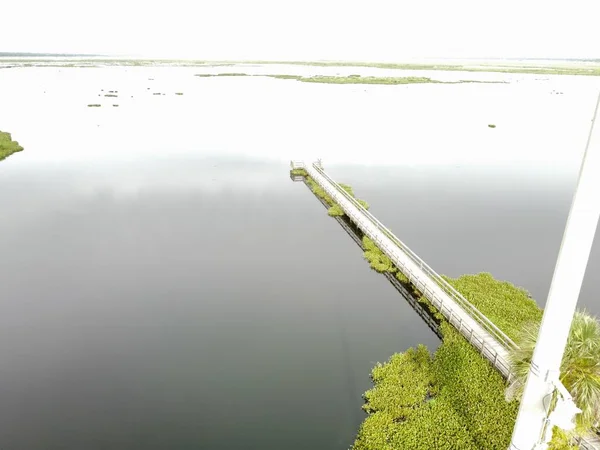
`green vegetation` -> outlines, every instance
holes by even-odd
[[[491,128],[496,128],[496,125],[494,124],[488,124],[488,127]]]
[[[388,85],[409,84],[438,83],[443,83],[439,81],[424,77],[367,77],[345,76],[314,76],[310,77],[283,75],[273,75],[272,78],[285,79],[294,79],[303,82],[337,84],[384,84]]]
[[[372,377],[375,387],[365,394],[365,409],[369,415],[362,424],[354,445],[354,450],[405,449],[507,449],[518,410],[518,401],[505,401],[505,382],[500,373],[471,346],[413,286],[412,290],[422,303],[426,303],[440,322],[443,335],[442,343],[431,357],[423,346],[393,355],[387,363],[377,365],[373,370]],[[495,280],[488,272],[475,275],[466,275],[456,279],[444,278],[493,321],[502,323],[503,313],[527,329],[527,323],[540,323],[541,311],[529,297],[527,292],[506,282]],[[550,450],[567,450],[577,448],[564,432],[555,429]],[[598,386],[596,362],[600,356],[588,354],[591,359],[580,358],[579,369],[586,367],[588,379]],[[594,320],[586,323],[588,335],[600,346],[600,325]],[[366,252],[379,256],[380,251],[371,240],[363,240]],[[393,272],[397,269],[384,260],[380,266],[372,266],[375,270]],[[532,353],[522,359],[521,373],[526,374]],[[590,418],[598,408],[598,397],[591,396]],[[504,331],[513,336],[519,335],[519,326],[512,324]],[[408,279],[397,270],[396,277],[407,285]],[[535,340],[536,332],[530,326],[528,336]],[[586,429],[587,422],[579,429]],[[591,376],[592,366],[596,372]],[[565,373],[575,373],[574,369]],[[584,333],[575,331],[575,335]]]
[[[583,311],[579,311],[575,313],[560,371],[560,380],[571,394],[577,406],[582,409],[582,413],[576,416],[577,429],[584,431],[595,425],[600,419],[600,364],[600,324],[596,318]],[[520,348],[510,355],[517,381],[511,385],[511,397],[520,398],[522,393],[532,358],[540,326],[540,320],[530,323],[523,327],[516,340]]]
[[[179,95],[179,96],[183,95],[183,92],[176,92],[175,95]]]
[[[219,73],[217,74],[196,74],[193,76],[202,77],[229,77],[248,76],[253,76],[245,73]]]
[[[269,65],[270,64],[283,64],[322,67],[369,67],[386,69],[409,70],[446,71],[483,72],[510,73],[523,73],[547,75],[577,75],[600,76],[600,65],[586,66],[557,66],[513,65],[493,65],[489,63],[469,66],[461,64],[437,64],[433,63],[429,64],[393,63],[371,62],[329,61],[277,61],[250,61],[249,63]]]
[[[349,185],[342,183],[338,183],[339,186],[346,192],[353,197],[354,197],[354,195],[353,188]]]
[[[301,78],[302,78],[302,76],[294,75],[268,75],[269,77],[279,79],[284,79],[297,80]]]
[[[342,208],[337,204],[335,204],[328,209],[328,215],[334,217],[340,217],[344,215],[345,214]]]
[[[507,335],[512,339],[516,339],[524,325],[541,321],[542,311],[536,303],[530,296],[528,292],[508,282],[495,280],[490,273],[480,273],[475,275],[464,275],[457,279],[452,279],[444,276],[443,278],[458,291]]]
[[[23,148],[18,142],[13,140],[11,134],[7,132],[0,131],[0,161],[6,158],[12,154],[23,150]]]
[[[504,399],[504,379],[451,325],[442,322],[441,329],[445,339],[432,357],[423,345],[402,354],[394,354],[386,364],[377,364],[372,373],[374,388],[366,392],[364,409],[369,414],[361,426],[354,444],[353,450],[428,450],[432,449],[449,450],[504,450],[508,447],[518,408],[517,402],[507,403]]]
[[[194,76],[203,77],[238,76],[243,76],[254,77],[261,76],[278,79],[289,80],[311,83],[342,84],[369,84],[392,85],[415,84],[424,84],[428,83],[443,84],[478,83],[503,83],[496,81],[488,81],[464,80],[453,82],[435,80],[425,77],[377,77],[373,76],[363,77],[359,75],[339,76],[313,76],[307,77],[299,75],[290,75],[286,74],[276,75],[253,75],[242,73],[224,73],[222,74],[197,74]]]
[[[307,173],[305,169],[298,168],[290,171],[291,175],[296,176],[304,176],[307,184],[315,196],[321,199],[329,206],[328,215],[334,217],[340,217],[345,214],[342,208],[327,194],[325,190],[316,183]],[[338,184],[341,188],[354,198],[354,193],[351,186],[344,184]],[[366,209],[370,208],[368,204],[365,200],[355,199]]]
[[[291,175],[296,176],[307,176],[307,173],[305,169],[299,168],[295,168],[297,169],[293,169],[290,171]]]
[[[322,67],[370,67],[386,69],[407,70],[482,72],[537,74],[541,75],[567,75],[600,76],[600,65],[597,60],[584,62],[580,61],[568,63],[547,63],[543,66],[535,62],[480,62],[474,62],[470,64],[438,64],[433,62],[424,64],[353,61],[216,61],[194,60],[181,60],[173,59],[169,60],[135,59],[130,60],[120,59],[98,59],[60,60],[44,58],[29,58],[25,60],[14,57],[0,59],[0,67],[29,67],[33,66],[54,67],[96,67],[100,65],[125,66],[146,66],[203,67],[232,66],[244,64],[279,65],[283,64],[292,65]],[[211,75],[200,74],[196,76],[213,76]]]
[[[306,175],[306,182],[309,187],[315,196],[321,199],[331,207],[336,205],[332,198],[328,195],[324,189],[320,186],[310,177]]]
[[[363,255],[364,259],[368,261],[370,265],[370,267],[380,273],[386,272],[393,273],[398,271],[389,257],[387,257],[369,237],[363,236],[362,242],[364,251]]]

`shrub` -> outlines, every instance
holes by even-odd
[[[0,160],[2,160],[14,153],[19,152],[23,150],[23,148],[18,142],[13,140],[10,133],[0,131]]]
[[[359,199],[357,199],[357,202],[360,203],[363,208],[367,210],[369,209],[369,205],[366,201]]]
[[[307,176],[307,173],[305,169],[299,168],[295,168],[297,169],[293,169],[290,171],[291,175],[298,176]]]
[[[525,324],[541,321],[542,311],[533,299],[531,299],[528,292],[508,282],[494,279],[490,273],[480,273],[475,275],[464,275],[456,279],[445,277],[446,281],[450,284],[506,334],[513,339],[517,337]]]
[[[508,446],[518,408],[517,402],[507,403],[504,399],[504,381],[501,375],[461,336],[448,323],[442,323],[442,330],[444,337],[442,344],[432,357],[423,345],[400,354],[393,355],[387,363],[376,365],[372,372],[374,388],[366,392],[364,409],[370,414],[361,426],[354,444],[354,450],[406,449],[423,450],[435,449],[462,450],[478,449],[505,450]]]
[[[339,186],[351,196],[354,197],[354,195],[353,188],[349,185],[341,183],[338,183]]]
[[[397,270],[390,258],[384,254],[370,238],[364,235],[362,240],[364,251],[363,256],[369,263],[372,269],[373,269],[381,273],[386,272],[395,273]]]
[[[345,215],[343,209],[337,204],[335,204],[329,208],[328,211],[328,215],[333,217],[337,217]]]

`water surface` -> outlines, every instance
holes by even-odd
[[[286,161],[322,155],[333,178],[353,185],[358,196],[369,201],[372,212],[438,271],[449,275],[485,271],[525,287],[543,304],[560,243],[582,147],[579,119],[589,114],[588,88],[555,78],[497,85],[381,86],[328,86],[269,79],[199,79],[191,69],[141,68],[66,69],[24,68],[0,70],[0,129],[11,131],[27,150],[0,163],[0,282],[2,286],[0,326],[1,379],[0,446],[13,450],[118,449],[348,448],[363,417],[361,394],[371,386],[368,375],[373,364],[420,342],[434,349],[438,340],[385,278],[369,270],[358,248],[302,183],[291,183]],[[489,150],[478,161],[493,161],[496,150],[510,142],[520,159],[484,172],[466,164],[478,147]],[[580,303],[598,314],[598,251],[594,247]],[[569,124],[561,133],[552,125],[542,142],[549,147],[546,156],[525,152],[548,119]],[[421,165],[442,151],[443,170]],[[500,123],[491,136],[486,124],[493,119]],[[556,84],[566,91],[563,98],[550,92]],[[540,160],[537,172],[522,163]],[[532,117],[529,129],[522,121],[525,110]],[[103,97],[107,90],[118,90],[119,98]],[[565,166],[559,177],[550,175],[556,166]],[[375,165],[379,160],[395,164],[383,168]],[[573,146],[566,156],[563,143]],[[99,101],[97,110],[85,105]]]

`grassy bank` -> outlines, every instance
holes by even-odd
[[[369,414],[359,429],[353,450],[395,450],[399,449],[422,450],[438,449],[443,450],[505,450],[508,446],[518,408],[517,402],[507,403],[504,399],[504,379],[450,324],[442,323],[443,342],[433,355],[423,346],[392,356],[388,362],[376,365],[371,374],[375,387],[366,392],[364,409]]]
[[[443,339],[439,348],[431,355],[423,345],[394,355],[385,364],[377,364],[371,374],[375,387],[366,392],[364,410],[369,414],[360,427],[353,450],[430,449],[492,449],[505,450],[508,446],[518,410],[518,402],[505,400],[505,380],[482,355],[457,332],[412,285],[412,292],[421,297],[419,301],[427,304],[441,324]],[[514,337],[523,324],[541,320],[542,311],[524,290],[506,282],[495,280],[488,272],[475,275],[465,275],[456,279],[444,278],[510,336]],[[384,261],[373,268],[372,258],[367,258],[374,270],[396,272],[398,278],[408,285],[408,281],[392,264]],[[558,437],[550,449],[572,449]],[[369,252],[380,255],[380,250],[373,244],[374,249],[367,245],[365,255]]]
[[[302,82],[315,83],[338,84],[380,84],[389,85],[412,84],[441,83],[445,83],[440,81],[435,80],[425,77],[377,77],[371,76],[367,77],[363,77],[355,75],[345,76],[316,76],[308,77],[289,75],[273,75],[269,77],[280,79],[289,79]]]
[[[10,133],[0,131],[0,161],[6,158],[14,153],[19,152],[23,150],[23,146],[20,146],[18,142],[13,140]]]

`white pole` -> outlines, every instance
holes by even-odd
[[[541,435],[547,415],[544,405],[544,400],[554,389],[551,383],[553,377],[557,378],[586,268],[600,214],[600,127],[594,127],[600,104],[599,95],[592,121],[591,128],[580,171],[578,182],[567,221],[538,337],[510,445],[509,450],[533,450],[548,448]]]

